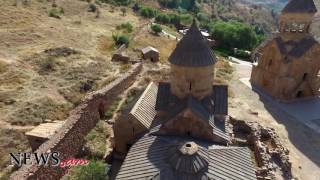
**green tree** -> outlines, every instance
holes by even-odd
[[[161,23],[166,24],[170,23],[170,19],[171,20],[169,16],[169,15],[162,13],[161,13],[157,15],[155,19],[157,23],[158,22]]]
[[[113,40],[116,46],[120,46],[124,44],[127,46],[129,45],[129,41],[130,41],[128,36],[124,35],[120,35],[116,34],[117,35],[112,35]]]
[[[208,25],[210,34],[212,34],[212,35],[217,42],[219,47],[231,50],[234,48],[250,50],[254,48],[259,42],[259,39],[255,31],[254,32],[254,28],[247,24],[233,21],[229,22],[217,21]]]
[[[147,18],[152,18],[156,16],[158,12],[156,11],[158,10],[149,7],[143,6],[141,6],[139,10],[140,15]]]
[[[160,34],[158,33],[162,32],[162,27],[158,24],[153,24],[151,27],[152,31],[157,34]]]

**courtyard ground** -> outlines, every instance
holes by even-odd
[[[233,117],[247,121],[258,122],[262,125],[267,127],[271,127],[275,129],[284,145],[290,150],[290,156],[293,166],[292,170],[295,178],[303,180],[320,180],[320,140],[319,138],[320,134],[294,118],[278,107],[274,101],[261,97],[249,87],[247,81],[243,81],[243,77],[249,79],[251,71],[251,63],[242,61],[232,58],[231,64],[234,66],[235,71],[233,79],[230,82],[229,86],[233,92],[234,96],[229,102],[229,114]],[[309,116],[305,112],[304,115]]]

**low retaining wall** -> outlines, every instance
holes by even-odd
[[[134,82],[135,78],[142,68],[142,63],[137,64],[133,65],[132,69],[102,89],[92,93],[88,94],[81,104],[71,111],[70,115],[67,119],[66,122],[58,132],[54,136],[39,147],[35,152],[39,153],[60,152],[60,160],[64,160],[75,156],[84,145],[84,138],[96,125],[100,118],[112,103],[114,99]],[[55,179],[59,179],[63,176],[64,170],[58,167],[30,165],[24,165],[17,171],[11,175],[10,179],[15,180],[46,179],[44,180]]]

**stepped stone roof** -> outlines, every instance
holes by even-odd
[[[162,121],[163,123],[168,121],[176,116],[185,110],[188,109],[196,115],[202,120],[209,124],[213,129],[213,134],[227,141],[231,140],[227,131],[227,121],[222,121],[215,119],[215,115],[227,115],[228,109],[228,93],[227,86],[223,85],[213,85],[213,91],[212,96],[206,98],[200,101],[190,96],[183,99],[179,99],[170,93],[170,84],[162,82],[158,84],[152,82],[148,85],[146,89],[143,93],[140,98],[130,112],[128,117],[133,117],[146,129],[150,129],[158,125],[158,122],[155,122],[155,118],[158,110],[166,111],[166,117]]]
[[[269,44],[275,42],[279,50],[282,55],[287,56],[287,58],[285,58],[283,62],[286,63],[290,63],[293,59],[289,57],[291,56],[292,57],[299,58],[306,54],[314,45],[319,44],[319,43],[312,35],[308,36],[305,37],[297,41],[291,40],[286,42],[283,40],[281,36],[277,35],[265,41],[259,46],[255,49],[253,54],[259,53],[264,47],[269,46]]]
[[[158,87],[155,83],[151,82],[148,86],[132,109],[129,114],[129,116],[136,118],[145,128],[150,128],[155,117],[157,113],[155,107],[157,96]]]
[[[314,0],[291,0],[284,8],[282,11],[282,13],[315,13],[317,12],[317,8],[316,8]]]
[[[207,42],[207,41],[202,35],[200,31],[195,22],[194,22],[186,34],[177,45],[175,49],[169,58],[169,62],[172,64],[181,66],[194,67],[199,67],[212,65],[216,63],[216,57],[213,52],[210,48]]]
[[[62,127],[65,122],[66,121],[54,121],[56,122],[45,123],[41,124],[30,131],[26,132],[26,135],[29,136],[37,137],[42,138],[48,139],[53,135]]]
[[[314,45],[318,44],[318,42],[312,36],[308,36],[298,41],[293,41],[293,40],[285,42],[280,36],[276,37],[275,36],[275,41],[281,53],[286,56],[290,56],[294,57],[299,58],[301,57],[311,49]],[[290,58],[284,60],[284,63],[286,63],[290,62]],[[291,48],[288,48],[289,47]]]
[[[255,172],[251,158],[250,150],[248,148],[240,147],[226,147],[192,139],[186,139],[181,137],[163,136],[154,136],[147,134],[132,146],[118,174],[116,179],[121,180],[139,179],[166,180],[186,180],[197,179],[201,180],[218,179],[233,180],[231,179],[246,180],[256,180]]]

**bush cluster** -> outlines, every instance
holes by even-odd
[[[139,14],[144,17],[148,18],[152,18],[156,16],[158,14],[158,10],[150,7],[144,6],[140,6],[139,9]]]
[[[127,22],[128,23],[122,23],[122,24],[117,26],[116,29],[119,30],[123,29],[124,30],[128,33],[131,33],[133,30],[133,25],[131,23]]]
[[[116,34],[117,35],[112,35],[113,40],[116,46],[120,46],[124,44],[127,46],[129,45],[129,41],[130,41],[128,36],[124,35],[120,35]]]
[[[152,27],[151,28],[154,33],[159,34],[161,31],[162,33],[162,27],[158,24],[154,24],[150,26]]]
[[[64,13],[64,9],[61,7],[53,7],[49,12],[49,17],[51,17],[55,18],[60,19],[61,17]]]
[[[183,9],[188,11],[192,11],[196,13],[200,11],[200,4],[196,1],[198,0],[158,0],[158,1],[161,5],[165,7],[179,9]]]
[[[181,19],[180,15],[174,14],[159,13],[156,17],[155,20],[156,22],[164,24],[173,24],[173,25],[177,26],[181,24]]]

